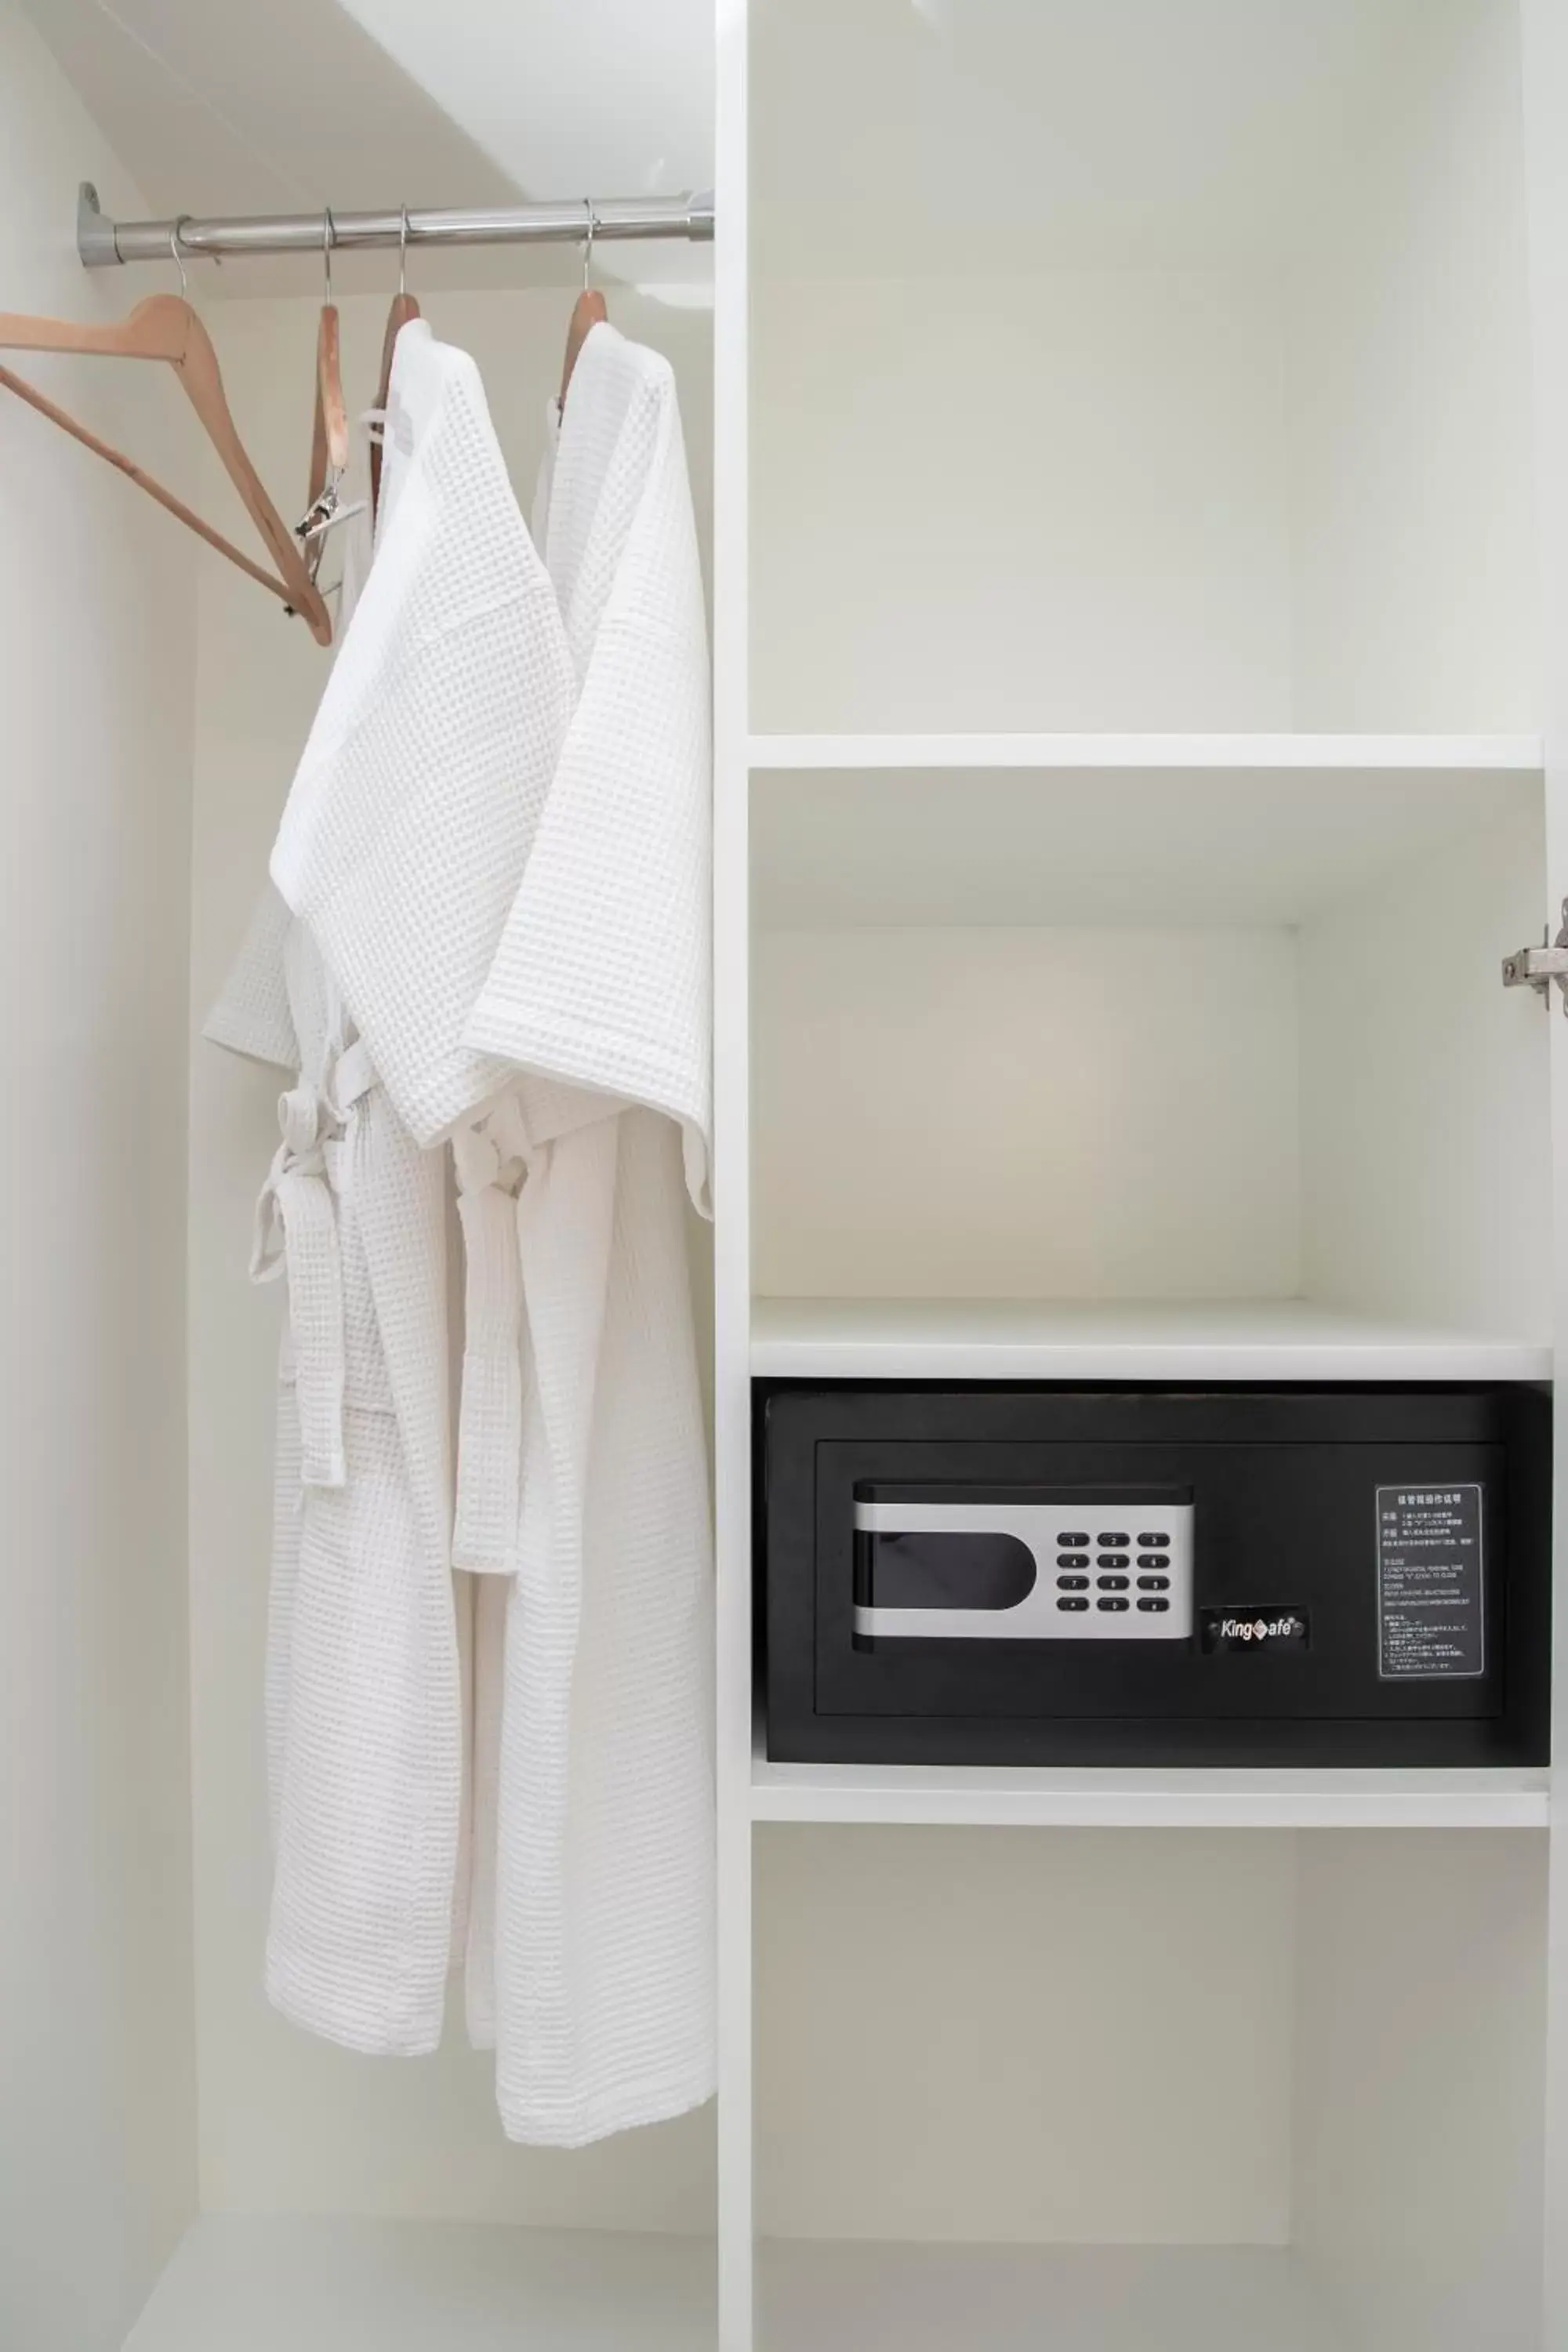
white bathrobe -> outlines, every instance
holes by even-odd
[[[464,1761],[458,1646],[448,1560],[449,1485],[444,1172],[439,1156],[420,1151],[399,1119],[309,934],[268,884],[205,1032],[212,1040],[294,1074],[279,1108],[283,1136],[260,1202],[253,1275],[287,1274],[289,1318],[280,1364],[267,1671],[268,1790],[276,1862],[266,1969],[270,2000],[300,2025],[360,2050],[404,2054],[429,2052],[439,2041],[456,1897],[467,1894],[458,1855]],[[369,557],[369,531],[348,525],[342,609],[350,613]]]
[[[490,1760],[481,1705],[479,1823],[496,1839],[492,1955],[481,1900],[469,1991],[481,2035],[493,2019],[500,2113],[513,2137],[570,2145],[682,2111],[710,2095],[714,2077],[710,1533],[685,1250],[684,1192],[705,1195],[710,1080],[708,679],[700,572],[673,383],[666,362],[597,327],[580,357],[545,501],[546,570],[515,507],[473,364],[416,325],[398,340],[387,465],[403,474],[372,575],[290,795],[271,869],[338,981],[392,1101],[420,1141],[454,1135],[470,1255],[456,1557],[505,1584],[504,1654],[488,1661],[500,1757]]]

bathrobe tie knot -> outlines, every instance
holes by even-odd
[[[301,1445],[302,1478],[306,1486],[342,1487],[346,1481],[343,1421],[346,1362],[342,1270],[335,1195],[343,1183],[346,1123],[353,1108],[375,1079],[362,1041],[330,1058],[319,1085],[303,1078],[279,1098],[280,1140],[257,1203],[249,1276],[257,1283],[273,1280],[286,1271]]]

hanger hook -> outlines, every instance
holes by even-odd
[[[590,289],[593,251],[597,225],[595,211],[592,198],[584,198],[587,217],[583,265],[583,291],[587,292]]]
[[[182,215],[173,222],[170,232],[170,246],[171,255],[178,269],[181,282],[182,299],[188,299],[188,279],[181,248],[181,231],[184,224],[191,215]]]
[[[324,206],[322,241],[324,270],[324,301],[327,306],[332,305],[331,257],[332,247],[335,241],[335,229],[330,206]]]
[[[405,275],[406,255],[409,228],[408,208],[404,205],[400,209],[399,270],[398,295],[403,296],[405,292]]]

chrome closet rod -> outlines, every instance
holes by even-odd
[[[714,233],[714,199],[711,192],[660,198],[585,199],[511,206],[330,213],[333,250],[397,247],[400,244],[433,246],[583,242],[591,210],[595,242],[658,238],[710,241]],[[133,261],[169,261],[175,232],[182,250],[194,256],[233,256],[321,251],[326,212],[223,218],[185,217],[119,223],[103,215],[93,185],[83,182],[79,194],[78,244],[80,260],[89,269]]]

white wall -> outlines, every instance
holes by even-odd
[[[0,390],[0,703],[5,724],[0,974],[7,1011],[0,1064],[8,1134],[0,1163],[0,1489],[5,1534],[0,1573],[0,2342],[17,2352],[114,2352],[195,2201],[185,1591],[184,1234],[185,1026],[194,541],[129,484]],[[134,215],[142,202],[26,21],[0,0],[0,295],[7,308],[84,318],[118,315],[129,289],[83,277],[73,246],[76,182],[92,174],[110,204]],[[18,368],[167,478],[180,478],[195,436],[167,370],[42,360]]]
[[[261,1699],[279,1292],[252,1290],[245,1274],[254,1199],[276,1143],[276,1078],[196,1040],[193,1048],[190,1220],[193,1676],[202,2194],[213,2211],[356,2212],[705,2231],[712,2227],[712,2111],[570,2154],[525,2150],[506,2143],[494,2109],[490,2062],[468,2051],[455,1997],[446,2048],[433,2060],[400,2063],[349,2054],[298,2032],[267,2007],[261,1972],[269,1875],[264,1801]],[[235,950],[264,873],[277,819],[326,673],[327,656],[231,566],[203,557],[197,650],[192,1020],[198,1024]],[[313,299],[214,303],[209,312],[237,416],[272,493],[290,520],[303,499],[310,439],[316,310]],[[432,297],[426,308],[436,331],[474,352],[525,509],[539,452],[546,397],[558,384],[571,293],[557,292]],[[615,294],[616,321],[676,361],[700,520],[706,537],[710,314]],[[342,302],[344,375],[351,407],[374,399],[386,297]],[[221,487],[209,478],[205,493],[214,515],[224,512]]]

